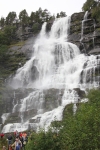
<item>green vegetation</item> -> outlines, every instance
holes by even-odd
[[[19,15],[20,22],[23,27],[24,27],[24,23],[26,25],[28,25],[28,14],[26,10],[25,9],[21,11]]]
[[[4,138],[0,139],[0,150],[2,150],[2,147],[5,146],[7,147],[7,140],[4,136]]]
[[[92,15],[92,16],[96,21],[100,22],[100,0],[94,1],[96,0],[87,0],[84,4],[82,8],[84,11],[90,11]]]
[[[10,45],[12,41],[13,42],[16,38],[16,27],[14,26],[6,26],[1,30],[0,31],[0,45]]]
[[[18,41],[20,42],[15,42],[10,45],[9,48],[13,47],[14,46],[23,46],[25,43],[25,41]]]
[[[34,23],[32,27],[32,28],[34,32],[34,33],[38,33],[39,32],[41,28],[39,23]]]
[[[79,103],[77,111],[75,115],[73,115],[72,110],[73,105],[71,104],[67,106],[66,107],[64,111],[64,115],[63,121],[56,121],[55,119],[54,123],[53,121],[51,127],[48,132],[46,132],[43,130],[38,133],[33,133],[30,138],[28,143],[26,146],[26,150],[70,150],[99,150],[100,148],[100,90],[91,90],[88,95],[87,98],[90,100],[86,103]],[[56,131],[60,130],[59,131],[59,132]],[[52,131],[53,128],[53,133]]]
[[[9,12],[8,16],[6,18],[5,24],[8,25],[13,25],[13,23],[16,17],[17,17],[16,12]]]
[[[22,31],[21,32],[25,33],[25,27],[29,27],[32,33],[38,33],[41,29],[42,24],[46,21],[54,20],[56,18],[53,16],[51,16],[50,12],[46,9],[42,10],[40,7],[36,12],[31,12],[31,14],[29,17],[27,11],[25,9],[20,12],[19,14],[19,18],[17,20],[17,17],[16,12],[9,12],[6,18],[1,17],[0,22],[0,46],[3,45],[12,45],[12,43],[17,43],[19,39],[17,34],[18,34],[17,32],[20,27],[22,27]],[[58,17],[63,17],[67,15],[63,12],[62,11]]]
[[[7,54],[8,46],[6,45],[1,45],[0,48],[0,65],[1,65],[8,59]]]
[[[58,12],[56,18],[65,17],[66,15],[66,13],[62,11],[59,13]]]

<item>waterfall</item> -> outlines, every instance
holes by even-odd
[[[84,24],[87,19],[88,15],[88,11],[86,11],[84,17],[83,21],[82,19],[82,25],[81,32],[81,36],[80,43],[82,41],[84,33]]]
[[[75,79],[74,81],[74,75],[78,74],[78,70],[80,66],[80,65],[77,66],[75,61],[79,54],[80,53],[78,47],[75,45],[71,43],[67,42],[67,38],[69,29],[70,22],[70,18],[62,18],[64,19],[59,19],[55,21],[49,34],[49,36],[46,35],[45,26],[46,28],[46,24],[45,22],[40,33],[40,35],[37,40],[34,46],[34,53],[32,58],[21,68],[19,68],[13,80],[12,85],[14,85],[14,87],[23,87],[24,85],[29,88],[30,87],[39,89],[42,88],[63,88],[67,85],[70,89],[72,84],[77,84],[76,81]],[[32,73],[31,71],[33,67],[35,67],[39,75],[37,79],[35,81],[31,79]],[[66,75],[68,76],[66,79]]]
[[[100,61],[100,57],[99,55],[95,56],[92,55],[89,57],[86,56],[87,62],[86,60],[85,66],[82,73],[82,81],[83,79],[82,83],[81,88],[85,89],[87,85],[88,90],[89,89],[95,88],[99,87],[99,69]],[[84,16],[84,21],[83,19],[82,24],[81,37],[80,41],[83,46],[84,44],[83,45],[82,41],[84,35],[84,31],[85,23],[86,22],[91,19],[87,19],[88,15],[88,11],[87,10]],[[93,32],[93,50],[95,47],[95,29],[96,23],[95,25],[95,20],[93,20],[94,31]]]
[[[93,40],[93,48],[95,48],[95,30],[96,24],[94,19],[93,22],[94,20],[93,24],[94,22],[94,27]]]
[[[32,56],[29,61],[27,61],[25,65],[18,69],[10,84],[11,87],[15,89],[20,88],[33,89],[33,91],[29,93],[29,94],[26,98],[20,99],[18,103],[13,107],[13,113],[17,113],[20,118],[21,118],[21,122],[17,123],[13,123],[5,125],[2,131],[3,132],[12,132],[16,130],[21,131],[27,130],[29,126],[33,129],[39,130],[39,128],[45,128],[47,129],[51,122],[56,119],[57,120],[61,120],[63,111],[66,105],[70,103],[74,103],[73,110],[75,115],[76,109],[76,104],[78,101],[79,97],[77,93],[74,89],[77,88],[86,89],[87,87],[86,78],[85,80],[84,78],[85,85],[84,83],[80,83],[81,76],[80,75],[82,71],[85,63],[88,62],[86,66],[91,67],[89,65],[92,59],[92,57],[86,56],[84,54],[80,54],[80,50],[77,46],[73,44],[68,42],[68,37],[70,26],[70,17],[66,17],[64,18],[56,19],[52,26],[50,33],[46,33],[46,23],[43,24],[42,29],[38,37],[33,46],[33,52]],[[62,94],[62,97],[59,96],[55,105],[54,107],[54,103],[49,102],[53,100],[50,98],[48,103],[51,104],[49,108],[46,107],[46,91],[49,91],[50,89],[54,89],[59,91],[59,95]],[[85,71],[83,74],[83,77],[85,73],[85,78],[87,77],[87,72]],[[96,58],[94,55],[94,60],[96,60]],[[60,104],[59,100],[60,98],[61,102]],[[86,70],[87,69],[85,67],[84,70]]]

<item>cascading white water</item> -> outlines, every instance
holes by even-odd
[[[12,132],[17,129],[18,131],[22,131],[28,128],[28,125],[32,126],[36,126],[36,128],[43,127],[47,127],[50,125],[51,121],[55,120],[55,116],[57,120],[61,120],[62,118],[62,113],[65,106],[66,105],[72,102],[73,103],[77,103],[78,99],[77,93],[72,89],[77,88],[85,89],[87,85],[85,83],[85,85],[80,83],[80,74],[83,69],[84,63],[87,62],[91,62],[91,57],[89,61],[89,57],[84,55],[85,54],[80,54],[80,52],[77,46],[71,43],[67,42],[67,38],[69,33],[70,21],[70,17],[64,17],[66,18],[61,18],[56,20],[52,26],[51,30],[47,35],[46,30],[46,23],[44,23],[41,31],[40,34],[33,47],[34,51],[32,57],[23,67],[19,68],[14,78],[13,79],[11,84],[13,88],[24,88],[24,86],[27,88],[34,88],[33,92],[29,94],[26,98],[20,100],[20,104],[19,104],[18,104],[13,108],[13,112],[16,112],[16,109],[18,105],[19,105],[19,110],[21,119],[21,123],[16,123],[4,126],[3,130],[1,131],[6,132]],[[52,88],[61,90],[62,88],[64,91],[64,95],[63,93],[61,104],[58,105],[58,108],[56,108],[50,111],[46,112],[44,112],[44,99],[45,101],[43,90],[48,89],[52,89]],[[35,109],[36,115],[30,118],[28,118],[26,122],[23,122],[23,112],[27,111]],[[29,119],[37,119],[35,118],[39,119],[39,123],[34,124],[29,123]],[[76,110],[76,105],[74,105],[74,114]],[[34,75],[34,71],[31,71],[35,69],[36,75],[35,77]]]
[[[34,46],[34,53],[32,58],[27,62],[25,66],[19,69],[18,70],[16,75],[13,80],[14,85],[15,85],[17,81],[17,88],[19,83],[19,88],[21,85],[22,87],[25,82],[27,83],[27,87],[44,88],[65,88],[66,85],[69,88],[74,87],[74,83],[76,88],[77,84],[78,81],[79,83],[79,78],[78,80],[79,74],[79,68],[82,68],[81,64],[77,65],[78,61],[77,63],[76,60],[79,54],[79,50],[77,46],[71,43],[68,43],[67,41],[67,37],[68,35],[70,18],[64,18],[62,19],[56,20],[53,25],[50,33],[49,36],[47,36],[45,31],[46,23],[44,23],[40,36],[37,40]],[[31,69],[33,65],[37,68],[37,70],[39,73],[39,77],[35,82],[31,80]],[[74,80],[75,77],[73,76],[77,76],[77,78],[78,79]]]
[[[90,57],[86,57],[88,58],[86,62],[86,66],[83,71],[83,81],[82,88],[83,86],[85,90],[86,86],[88,89],[99,87],[99,83],[100,84],[98,79],[96,82],[96,76],[99,75],[99,69],[98,68],[100,64],[100,57],[99,59],[100,55],[96,56],[91,55]],[[97,68],[98,72],[96,74],[96,70]],[[88,84],[87,81],[88,77],[89,79]]]
[[[83,21],[82,19],[82,25],[81,32],[81,36],[80,43],[82,41],[84,32],[84,23],[87,19],[88,13],[88,11],[86,11],[84,17]]]

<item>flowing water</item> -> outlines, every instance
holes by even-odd
[[[61,120],[62,118],[62,113],[64,109],[65,106],[70,103],[74,103],[73,109],[73,113],[75,114],[77,107],[76,109],[76,104],[79,98],[79,96],[75,90],[73,89],[75,88],[79,88],[83,90],[84,90],[88,87],[89,88],[96,86],[98,86],[97,85],[94,78],[92,81],[94,82],[91,83],[91,78],[93,78],[95,70],[94,68],[97,67],[98,64],[100,60],[95,56],[85,56],[84,54],[80,54],[80,50],[77,46],[73,44],[68,42],[68,37],[70,26],[70,17],[64,17],[66,18],[62,18],[55,20],[49,33],[46,33],[46,23],[43,24],[42,29],[34,45],[33,46],[33,51],[34,51],[30,60],[26,62],[26,64],[22,67],[17,70],[16,74],[12,80],[11,85],[14,89],[20,88],[33,89],[33,92],[29,93],[29,95],[28,96],[24,98],[19,100],[20,102],[15,104],[15,102],[13,99],[14,106],[12,111],[13,113],[18,112],[21,119],[21,123],[13,123],[5,125],[2,131],[3,132],[12,132],[16,130],[20,131],[24,131],[30,127],[37,130],[40,128],[44,128],[47,129],[47,128],[53,120]],[[44,90],[48,90],[50,89],[58,89],[60,95],[62,89],[63,89],[63,93],[60,104],[58,99],[57,102],[57,107],[52,106],[50,110],[46,110],[44,109],[45,99],[45,95]],[[33,110],[35,111],[35,115],[31,116],[30,118],[24,119],[24,112],[34,111]],[[88,74],[90,77],[90,82],[86,82]],[[9,116],[7,115],[3,115],[2,118],[4,117],[3,122],[5,121],[5,116]],[[35,122],[31,123],[30,124],[30,120],[35,120]],[[84,64],[86,64],[85,66],[84,68]],[[83,37],[83,32],[82,35]],[[14,95],[15,97],[15,92]]]

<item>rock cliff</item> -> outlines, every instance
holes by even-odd
[[[85,14],[86,13],[82,12],[80,13],[76,13],[71,16],[71,21],[70,32],[68,40],[73,43],[77,45],[82,53],[88,54],[88,55],[92,54],[96,55],[94,54],[99,54],[100,52],[100,23],[96,22],[91,16],[91,14],[89,11],[87,14],[87,18],[84,18]]]

